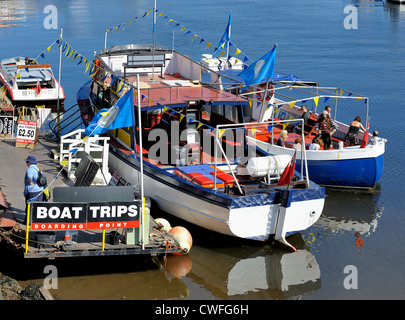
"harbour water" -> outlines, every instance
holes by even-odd
[[[319,82],[321,86],[336,86],[369,97],[370,109],[370,130],[379,130],[381,136],[387,139],[384,172],[374,193],[328,190],[323,214],[314,226],[288,239],[299,250],[295,253],[287,252],[268,243],[245,242],[220,236],[167,217],[173,223],[187,227],[193,235],[194,244],[189,255],[152,263],[149,259],[137,258],[73,261],[63,260],[46,262],[58,266],[58,288],[50,290],[56,299],[185,299],[229,300],[238,299],[254,300],[293,299],[315,300],[334,299],[404,299],[405,230],[404,169],[402,163],[405,153],[401,147],[402,129],[401,118],[405,101],[405,6],[386,3],[381,1],[317,0],[266,1],[158,0],[158,10],[162,15],[157,17],[156,43],[175,49],[199,61],[202,53],[211,53],[226,28],[229,10],[232,10],[232,43],[254,62],[277,44],[276,72],[296,75],[302,78]],[[63,37],[74,50],[89,59],[104,46],[105,30],[112,29],[107,38],[107,46],[129,43],[152,43],[152,14],[141,17],[153,7],[153,0],[85,1],[4,0],[0,4],[0,57],[5,58],[19,55],[37,57],[39,62],[50,63],[57,75],[59,55],[56,45],[47,50],[63,30]],[[74,105],[77,91],[88,78],[84,66],[62,57],[62,82],[66,96],[66,106]],[[14,268],[7,267],[1,258],[0,271],[14,277],[23,284],[42,281],[46,277],[42,261]],[[360,100],[358,110],[339,110],[339,118],[346,123],[359,114],[365,121],[365,104]],[[57,20],[48,20],[52,11],[43,11],[48,4],[57,9]],[[164,213],[153,212],[155,219]],[[207,49],[207,42],[214,45]],[[56,23],[58,29],[50,29]]]

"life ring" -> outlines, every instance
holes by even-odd
[[[267,96],[266,101],[270,101],[274,96],[273,86],[270,83],[269,86],[270,94]],[[266,84],[264,83],[258,86],[260,87],[259,90],[260,90],[257,94],[258,97],[259,95],[259,100],[261,100],[262,101],[263,99],[261,90],[265,90]]]

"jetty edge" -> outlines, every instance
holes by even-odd
[[[64,217],[60,215],[56,217],[56,208],[74,206],[76,201],[80,201],[80,205],[88,206],[96,200],[101,206],[106,198],[111,206],[118,205],[122,199],[122,195],[126,193],[127,201],[134,201],[136,194],[131,186],[74,186],[73,181],[60,174],[51,187],[52,201],[39,203],[33,202],[31,210],[32,222],[27,231],[27,226],[22,223],[25,213],[25,203],[22,192],[25,169],[24,159],[28,152],[14,146],[13,139],[8,139],[0,142],[0,150],[6,159],[4,171],[10,173],[2,175],[3,185],[0,195],[0,245],[2,249],[16,251],[22,258],[42,258],[53,259],[60,257],[131,255],[146,254],[151,256],[173,253],[185,253],[174,239],[172,234],[164,229],[151,217],[149,208],[144,209],[145,220],[144,226],[139,227],[139,213],[138,220],[130,220],[134,226],[129,233],[120,225],[111,220],[105,220],[104,225],[94,230],[86,228],[87,221],[78,229],[79,223],[71,219],[66,210]],[[51,158],[51,149],[57,149],[56,143],[47,139],[39,139],[37,146],[28,153],[36,157],[49,181],[51,176],[60,169],[60,162]],[[34,223],[39,223],[38,218],[41,218],[41,213],[36,212],[36,208],[53,208],[53,220],[43,219],[40,225],[33,231]],[[140,231],[142,227],[147,238],[142,240]],[[92,223],[103,223],[95,218]],[[137,212],[141,212],[138,201]],[[83,218],[78,214],[79,221]],[[81,196],[75,198],[74,194]],[[21,170],[15,169],[20,167],[21,162]]]

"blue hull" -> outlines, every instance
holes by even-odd
[[[309,176],[312,181],[320,185],[329,186],[360,188],[373,188],[381,176],[383,171],[384,161],[384,154],[383,154],[375,158],[354,159],[342,160],[322,160],[312,161],[308,160],[308,166]],[[296,171],[300,172],[300,161],[296,161]]]

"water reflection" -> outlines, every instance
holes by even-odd
[[[23,1],[5,0],[0,2],[0,28],[4,28],[21,26],[28,19],[29,15],[33,13],[33,12],[29,5],[29,2]]]
[[[15,261],[14,267],[9,263],[6,271],[4,265],[0,271],[19,280],[23,287],[33,282],[43,284],[47,274],[43,272],[46,265],[55,265],[58,271],[57,288],[49,290],[56,300],[85,300],[89,299],[110,300],[124,300],[219,299],[223,300],[232,299],[262,300],[296,298],[319,289],[321,285],[320,277],[321,271],[315,257],[306,246],[300,234],[296,234],[289,239],[298,248],[297,252],[289,252],[269,245],[247,245],[231,247],[211,246],[206,247],[194,246],[189,255],[170,255],[152,259],[148,257],[101,257],[47,260]]]
[[[405,16],[405,4],[399,4],[388,2],[384,1],[386,2],[383,2],[384,9],[388,16],[389,17],[394,21],[398,21],[400,18],[404,18]]]
[[[214,297],[221,299],[283,299],[300,296],[320,288],[320,269],[313,254],[308,249],[300,249],[295,252],[287,252],[280,250],[274,250],[270,247],[258,248],[251,248],[237,255],[199,247],[193,249],[190,255],[192,262],[192,268],[187,277],[211,292]]]
[[[381,218],[384,208],[383,204],[379,201],[380,195],[380,185],[377,185],[376,191],[373,193],[338,191],[334,191],[328,190],[323,212],[319,220],[315,223],[314,227],[318,229],[316,238],[320,240],[323,238],[330,238],[339,233],[348,232],[355,234],[358,232],[363,238],[368,237],[377,230],[378,223]]]

